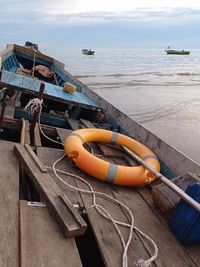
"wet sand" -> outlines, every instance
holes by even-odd
[[[95,77],[91,76],[83,77],[78,77],[93,90],[112,104],[121,110],[126,114],[140,123],[155,134],[190,157],[197,162],[200,163],[200,146],[199,142],[200,128],[200,75],[196,73],[179,72],[175,74],[168,72],[148,72],[135,75],[112,75],[105,77]]]

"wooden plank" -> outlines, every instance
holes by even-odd
[[[14,116],[15,109],[14,105],[13,107],[14,103],[7,102],[7,106],[6,107],[4,116],[7,118],[11,118],[11,120]]]
[[[96,239],[103,259],[106,266],[113,267],[122,267],[122,260],[123,248],[119,237],[112,223],[107,220],[97,213],[95,209],[89,209],[92,205],[92,197],[86,194],[82,193],[81,194],[86,210],[88,209],[88,218]],[[80,176],[92,185],[95,191],[99,191],[108,194],[109,196],[113,196],[110,190],[112,187],[108,183],[104,183],[90,177],[71,165],[69,161],[65,160],[64,170],[69,172]],[[148,257],[149,255],[137,235],[133,232],[133,239],[130,247],[129,260],[130,265],[137,260],[142,257]],[[102,204],[106,210],[110,212],[114,218],[120,221],[124,222],[128,221],[126,216],[119,205],[115,205],[109,202],[104,199],[97,197],[98,204]],[[119,227],[126,241],[127,240],[129,232],[126,228],[119,226]],[[83,183],[77,180],[76,182],[79,188],[82,188],[89,189],[83,185]]]
[[[45,266],[52,267],[57,266],[61,267],[68,266],[81,267],[82,265],[78,251],[76,245],[74,238],[64,238],[60,231],[58,227],[49,214],[47,208],[43,205],[42,207],[39,203],[35,203],[24,201],[20,201],[20,230],[21,240],[20,244],[21,248],[20,253],[21,263],[21,267],[26,267]]]
[[[62,166],[62,170],[79,175],[91,183],[95,190],[113,195],[131,208],[135,217],[137,226],[155,240],[158,245],[159,251],[159,255],[155,265],[158,266],[173,266],[174,262],[179,262],[181,267],[185,261],[190,266],[196,266],[196,260],[192,259],[191,255],[186,252],[184,247],[178,242],[168,228],[166,224],[161,221],[154,211],[156,207],[150,201],[145,199],[146,194],[141,195],[140,190],[143,189],[127,188],[115,186],[110,186],[109,184],[101,182],[89,177],[70,164],[69,161],[64,159]],[[106,220],[105,220],[94,211],[90,209],[88,216],[91,226],[93,230],[100,250],[106,266],[121,266],[122,247],[117,235],[112,225]],[[133,262],[141,258],[148,258],[150,254],[146,252],[152,253],[152,248],[144,238],[139,235],[134,233],[133,243],[132,243],[128,253],[129,263]],[[127,221],[126,214],[122,211],[120,207],[113,207],[113,205],[102,199],[98,199],[98,203],[103,204],[111,212],[112,216],[118,220]],[[90,196],[81,193],[86,210],[92,204]],[[115,159],[116,163],[126,165],[126,161],[119,159]],[[128,234],[126,229],[122,229],[120,228],[126,239]],[[85,188],[81,182],[76,182],[80,188]],[[161,233],[162,234],[158,234],[158,228]],[[194,253],[197,259],[198,256]],[[167,253],[164,252],[168,249]]]
[[[24,46],[19,46],[21,45],[14,44],[14,46],[12,45],[10,45],[14,47],[13,48],[11,47],[7,47],[6,50],[8,49],[16,51],[29,56],[33,58],[35,54],[36,60],[38,59],[50,62],[51,63],[53,62],[53,58],[46,55],[38,51],[33,50],[28,48]]]
[[[52,169],[52,165],[53,165],[55,161],[62,157],[65,152],[63,150],[51,148],[43,147],[38,147],[37,150],[37,155],[38,157],[45,166],[49,167],[51,168],[47,168],[48,172],[60,188],[61,192],[66,195],[67,195],[73,205],[78,205],[81,209],[83,208],[83,204],[82,199],[79,193],[78,192],[71,189],[65,185],[63,183],[60,179],[57,178]],[[77,187],[76,183],[72,177],[67,177],[63,174],[59,172],[59,176],[65,181],[71,185]],[[66,164],[66,160],[64,160],[55,166],[60,170],[64,170],[66,169],[65,164]]]
[[[138,189],[138,190],[140,194],[143,198],[147,204],[151,209],[151,210],[158,219],[159,219],[160,223],[161,224],[163,224],[166,228],[168,232],[169,230],[168,224],[166,218],[166,217],[163,216],[163,214],[160,209],[157,209],[154,204],[151,192],[148,187],[143,187],[145,188]],[[184,267],[185,266],[199,266],[200,258],[200,253],[199,246],[191,245],[189,246],[181,246],[185,253],[187,253],[187,257],[192,259],[192,260],[194,263],[190,265],[186,260]],[[175,248],[176,250],[176,245],[175,247],[172,239],[171,242],[171,246]],[[180,253],[179,249],[176,253]],[[179,245],[182,245],[180,244],[182,243],[178,242]],[[163,241],[164,243],[164,240]]]
[[[152,203],[145,199],[146,195],[142,193],[142,189],[136,189],[121,187],[113,189],[113,193],[116,198],[121,201],[131,209],[134,215],[137,227],[152,238],[157,245],[159,250],[159,255],[155,262],[159,266],[174,266],[173,263],[179,263],[175,266],[197,266],[194,261],[192,257],[189,257],[184,248],[169,229],[166,224],[161,221],[154,211],[157,208]],[[152,251],[152,247],[148,244],[150,243],[142,237],[140,237],[142,241],[148,250],[148,251]],[[118,159],[114,159],[116,164],[122,164],[122,161]],[[151,190],[144,186],[145,192]]]
[[[88,218],[98,244],[101,253],[106,266],[110,266],[121,267],[123,249],[119,238],[112,224],[105,219],[100,216],[95,210],[89,210],[88,214]],[[102,183],[93,178],[90,178],[75,167],[71,163],[66,157],[65,159],[58,164],[58,168],[67,172],[81,176],[84,179],[88,181],[93,185],[95,190],[110,194],[110,185],[106,183]],[[38,150],[38,155],[44,164],[52,165],[52,163],[63,155],[63,151],[54,149],[42,148],[41,146]],[[148,257],[147,252],[143,245],[140,241],[137,235],[133,234],[134,238],[131,244],[131,252],[129,257],[130,263],[144,256]],[[104,200],[98,198],[98,203],[104,204],[104,206],[110,211],[114,218],[123,221],[127,221],[126,217],[119,206],[116,206]],[[57,179],[51,171],[51,175],[56,181],[59,185],[65,191],[71,202],[75,203],[79,202],[80,195],[77,199],[77,191],[71,191],[64,186],[62,182]],[[68,175],[63,175],[62,178],[69,183],[73,185],[77,185],[78,188],[82,188],[89,189],[82,183],[77,180],[73,182],[73,178]],[[92,203],[92,197],[85,194],[81,194],[84,205],[86,209],[90,207]],[[120,228],[126,239],[128,236],[128,230],[122,227]]]
[[[18,255],[18,246],[19,238],[18,234],[19,222],[19,212],[18,208],[19,196],[19,171],[18,162],[16,158],[13,153],[14,143],[4,141],[0,141],[0,152],[1,156],[0,173],[0,227],[0,266],[5,267],[7,266],[18,267],[19,262]]]
[[[33,143],[35,147],[40,146],[42,146],[40,134],[39,124],[36,122],[36,124],[34,130]]]
[[[155,203],[165,214],[169,216],[177,205],[181,199],[181,197],[179,196],[167,186],[163,183],[162,183],[158,185],[157,185],[152,188],[152,195]],[[171,179],[171,183],[172,182],[180,188],[185,191],[188,185],[189,185],[196,182],[200,182],[200,178],[198,178],[195,174],[189,173],[182,175],[175,178]]]
[[[86,128],[95,128],[95,127],[92,122],[88,121],[90,120],[80,119],[80,122],[84,125],[85,125]]]
[[[124,156],[124,154],[120,148],[108,145],[101,144],[97,144],[100,150],[104,156],[114,158],[123,158]]]
[[[57,133],[62,143],[64,144],[66,137],[70,135],[71,134],[71,130],[69,130],[61,128],[56,128]]]
[[[10,129],[19,130],[21,129],[21,124],[22,126],[21,120],[16,119],[4,118],[3,122],[2,123],[2,128]]]
[[[41,195],[44,200],[47,204],[48,209],[50,213],[55,219],[66,237],[74,236],[83,234],[86,229],[86,225],[84,221],[79,214],[77,210],[73,207],[71,203],[64,201],[61,197],[61,192],[59,188],[50,175],[46,173],[41,172],[38,166],[32,158],[32,157],[22,145],[16,144],[14,148],[14,151],[20,162],[30,177],[36,188]],[[73,214],[70,210],[74,209]]]
[[[97,240],[100,251],[101,249],[103,259],[106,263],[106,266],[114,266],[118,267],[122,266],[122,262],[123,248],[119,236],[116,231],[113,224],[109,221],[104,218],[93,210],[88,214],[89,220],[91,224]],[[138,235],[133,231],[133,236],[128,252],[128,262],[131,267],[132,262],[136,262],[142,258],[149,258],[150,256],[146,248],[141,241]],[[121,222],[128,223],[129,221],[126,214],[119,205],[115,205],[109,202],[102,198],[98,200],[98,204],[102,205],[111,215],[112,217]],[[112,197],[113,197],[112,190],[112,186],[106,183],[102,183],[93,179],[90,183],[93,187],[95,191],[102,192]],[[129,236],[129,229],[119,226],[119,228],[124,239],[126,243]],[[85,206],[87,209],[91,204],[91,198],[85,195],[82,195]],[[80,183],[79,185],[80,189],[82,187]]]
[[[29,125],[29,121],[28,121],[23,118],[21,119],[22,123],[22,127],[21,131],[20,144],[24,145],[25,144],[30,144],[30,132]]]
[[[80,124],[79,120],[71,119],[67,118],[67,121],[72,129],[72,130],[76,130],[80,129]]]
[[[46,173],[47,173],[47,170],[37,156],[29,145],[25,144],[25,147],[27,151],[31,157],[34,161],[37,166],[41,172]]]

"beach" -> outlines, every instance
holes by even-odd
[[[200,164],[199,154],[200,154],[199,136],[200,130],[200,92],[200,50],[192,50],[190,56],[165,55],[164,50],[158,49],[120,49],[115,49],[111,50],[107,49],[102,49],[96,52],[95,56],[84,56],[80,53],[73,53],[68,51],[72,56],[67,59],[66,66],[74,75],[83,82],[91,89],[129,116],[137,121],[156,135]]]

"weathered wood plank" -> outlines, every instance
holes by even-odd
[[[24,145],[25,144],[30,144],[30,132],[29,125],[29,121],[28,121],[23,118],[21,119],[22,121],[22,127],[21,131],[20,144]]]
[[[72,129],[73,130],[78,130],[80,128],[80,124],[79,120],[71,119],[68,118],[67,121]]]
[[[47,168],[48,172],[54,180],[58,185],[63,194],[66,194],[70,200],[72,204],[76,205],[78,204],[82,209],[83,207],[83,203],[80,195],[78,192],[71,189],[65,185],[63,183],[60,179],[57,178],[52,169],[52,166],[56,160],[57,160],[63,156],[65,152],[63,150],[51,148],[42,147],[38,147],[37,150],[37,155],[38,157],[45,166],[49,167],[51,168]],[[71,185],[77,187],[76,183],[72,177],[67,177],[63,174],[59,172],[59,176],[65,181]],[[66,164],[66,160],[64,160],[60,162],[55,166],[59,169],[64,170],[66,169],[65,164]]]
[[[71,130],[67,130],[62,128],[56,128],[57,133],[62,143],[64,143],[67,136],[69,136],[71,132]]]
[[[9,101],[6,106],[5,112],[4,116],[7,118],[11,118],[12,119],[14,117],[15,107],[14,107],[12,102],[10,103]]]
[[[3,122],[2,123],[2,128],[12,129],[16,130],[20,130],[21,128],[21,124],[22,126],[21,120],[16,119],[4,118]]]
[[[160,224],[162,224],[166,227],[166,231],[169,231],[169,228],[167,222],[166,217],[163,216],[163,214],[160,209],[156,208],[154,204],[151,192],[148,187],[143,187],[145,188],[138,189],[138,190],[140,194],[143,198],[147,204],[150,208],[153,213],[154,213],[155,217],[159,219]],[[187,254],[188,259],[191,258],[194,263],[191,263],[187,261],[185,262],[184,266],[199,266],[200,258],[200,253],[199,246],[181,246],[181,244],[182,243],[178,242],[178,245],[182,247],[182,248]],[[173,247],[176,251],[176,243],[174,246],[174,236],[173,234],[173,239],[171,239],[171,247]],[[179,254],[182,252],[179,250],[177,250],[177,253]],[[183,265],[178,265],[178,267],[181,266]],[[165,240],[164,238],[163,243]],[[176,242],[177,244],[177,239]]]
[[[88,216],[89,220],[100,250],[106,266],[118,267],[121,266],[123,249],[121,242],[113,226],[110,222],[103,218],[93,209],[89,211]],[[90,182],[94,187],[94,189],[112,195],[110,192],[110,184],[102,183],[93,178],[88,177],[87,175],[83,173],[71,164],[69,160],[65,158],[59,163],[57,167],[62,170],[66,171],[73,174],[79,175],[83,178]],[[38,150],[38,155],[46,167],[46,164],[52,166],[52,163],[63,155],[63,151],[52,149],[44,148],[40,147]],[[147,258],[148,256],[146,250],[143,245],[140,241],[137,235],[134,234],[133,240],[131,244],[129,261],[131,265],[131,263],[145,255]],[[114,218],[123,221],[127,221],[126,217],[119,206],[115,206],[107,201],[98,198],[98,203],[102,204],[110,211]],[[64,186],[62,182],[57,179],[51,171],[51,175],[65,192],[71,201],[71,202],[75,203],[79,202],[80,195],[77,199],[77,192],[69,190]],[[62,175],[62,178],[69,183],[73,185],[77,185],[79,189],[80,188],[89,189],[81,182],[77,181],[77,180],[73,182],[73,180],[70,176],[66,175]],[[86,209],[90,207],[92,203],[92,197],[85,194],[81,194],[83,201],[84,205]],[[127,239],[128,235],[128,230],[121,227],[121,229],[126,239]]]
[[[143,231],[153,239],[157,245],[159,250],[159,255],[155,262],[156,262],[157,266],[175,266],[179,267],[184,266],[197,266],[193,258],[188,255],[184,248],[169,229],[164,221],[161,221],[154,211],[156,208],[151,202],[145,199],[146,195],[145,193],[142,193],[142,188],[135,189],[122,187],[117,187],[113,192],[114,196],[121,201],[131,209],[134,215],[135,219],[136,226]],[[140,236],[141,240],[149,251],[152,251],[152,248],[149,244],[146,239]],[[116,164],[120,164],[123,162],[118,159],[114,159]],[[149,188],[144,187],[145,192],[149,191],[150,192]],[[137,192],[133,194],[133,190]],[[175,263],[178,265],[173,265]]]
[[[92,122],[88,121],[90,120],[80,119],[80,122],[87,128],[95,128],[95,127]]]
[[[44,200],[47,204],[48,209],[50,213],[55,219],[66,237],[74,236],[83,234],[86,229],[86,225],[84,221],[79,214],[77,210],[73,207],[71,203],[61,200],[61,192],[59,188],[52,178],[48,173],[44,173],[40,171],[37,164],[33,161],[32,157],[22,145],[16,144],[14,148],[14,151],[18,158],[20,162],[30,177],[36,188],[41,195]],[[70,210],[74,209],[73,214]]]
[[[37,166],[41,172],[46,173],[47,173],[47,170],[37,156],[29,145],[25,144],[24,146],[31,157],[34,161]]]
[[[113,147],[109,145],[99,144],[97,144],[100,150],[104,156],[114,158],[123,158],[123,152],[118,148]]]
[[[0,235],[0,266],[5,267],[10,266],[15,267],[19,266],[18,249],[19,235],[18,237],[19,217],[19,206],[18,208],[19,200],[19,173],[18,162],[16,158],[13,153],[14,144],[10,142],[0,141],[0,152],[1,156],[0,173]]]
[[[150,206],[145,200],[145,196],[140,194],[137,189],[127,189],[119,187],[113,187],[113,195],[118,199],[127,204],[136,214],[136,221],[140,223],[136,225],[143,230],[153,238],[158,244],[159,252],[159,256],[156,261],[156,266],[183,266],[185,262],[189,266],[197,266],[196,258],[198,258],[198,254],[194,253],[195,259],[193,259],[193,255],[188,253],[181,244],[177,241],[173,235],[166,226],[166,222],[164,223],[160,223],[160,218],[157,218],[156,214],[151,210],[155,207]],[[107,255],[102,240],[99,240],[99,236],[104,230],[99,231],[101,228],[102,223],[102,219],[94,219],[89,213],[89,219],[91,223],[97,239],[100,248],[103,253],[104,260],[108,266],[117,266],[115,259],[111,264],[107,259]],[[152,254],[152,249],[149,245],[148,242],[139,236],[136,235],[138,239],[138,242],[142,242],[147,250]],[[82,195],[86,209],[90,202],[86,200],[90,197]],[[145,257],[146,253],[145,248],[141,249],[139,255]],[[114,160],[120,164],[126,165],[125,161],[120,159],[116,159]],[[68,170],[74,171],[77,175],[78,170],[72,170],[72,166],[67,166]],[[158,234],[158,229],[162,229],[161,230],[162,235]],[[93,184],[95,184],[95,181],[88,179]],[[81,176],[86,177],[83,173]],[[169,252],[165,253],[166,249]],[[174,265],[175,261],[178,264]],[[112,234],[112,229],[109,229],[111,232]],[[111,257],[112,257],[112,252],[110,253]],[[117,249],[118,253],[119,253],[118,247]],[[120,262],[118,257],[118,263]],[[106,186],[109,188],[109,185]],[[137,259],[140,257],[136,257]],[[108,228],[104,227],[106,229]]]
[[[38,123],[36,121],[36,124],[34,130],[33,143],[35,147],[43,145],[41,143],[40,131]]]
[[[152,195],[155,203],[165,214],[169,216],[177,205],[181,199],[181,197],[173,191],[168,186],[163,183],[162,183],[158,185],[157,185],[152,188]],[[182,175],[175,178],[171,179],[171,183],[172,182],[184,191],[185,191],[188,186],[189,185],[196,182],[200,182],[200,178],[199,178],[195,175],[191,173],[187,173],[187,174]]]
[[[45,266],[52,267],[57,266],[62,267],[66,266],[81,267],[82,265],[76,245],[74,238],[64,238],[60,231],[58,227],[49,214],[47,208],[44,206],[39,206],[40,203],[32,203],[25,201],[20,201],[20,227],[21,243],[20,241],[21,248],[20,253],[21,263],[21,267],[26,267]]]
[[[101,216],[97,213],[95,209],[90,209],[88,213],[88,218],[96,239],[103,259],[106,266],[113,267],[122,267],[122,260],[123,248],[119,237],[112,223]],[[90,177],[74,167],[66,159],[65,164],[65,170],[69,172],[80,176],[84,179],[88,181],[93,187],[95,191],[99,191],[107,194],[113,196],[110,190],[112,186],[106,183],[101,182],[95,179]],[[133,235],[133,239],[130,247],[129,260],[130,265],[137,260],[142,257],[148,257],[148,253],[138,237],[134,232]],[[97,197],[98,201],[98,204],[102,204],[106,210],[110,212],[114,218],[118,220],[123,222],[127,222],[127,218],[119,205],[115,205],[111,203],[104,199]],[[92,196],[82,193],[81,194],[86,210],[92,205]],[[120,229],[126,241],[129,233],[128,229],[119,226]],[[78,181],[76,182],[78,187],[88,189],[82,182]]]

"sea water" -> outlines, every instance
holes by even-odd
[[[199,140],[200,134],[200,50],[191,50],[190,56],[172,55],[166,55],[163,49],[139,49],[121,48],[107,49],[96,49],[94,56],[87,56],[82,54],[80,49],[66,49],[66,51],[62,51],[62,58],[60,58],[65,64],[67,69],[74,75],[102,97],[155,134],[200,164],[200,144]]]

